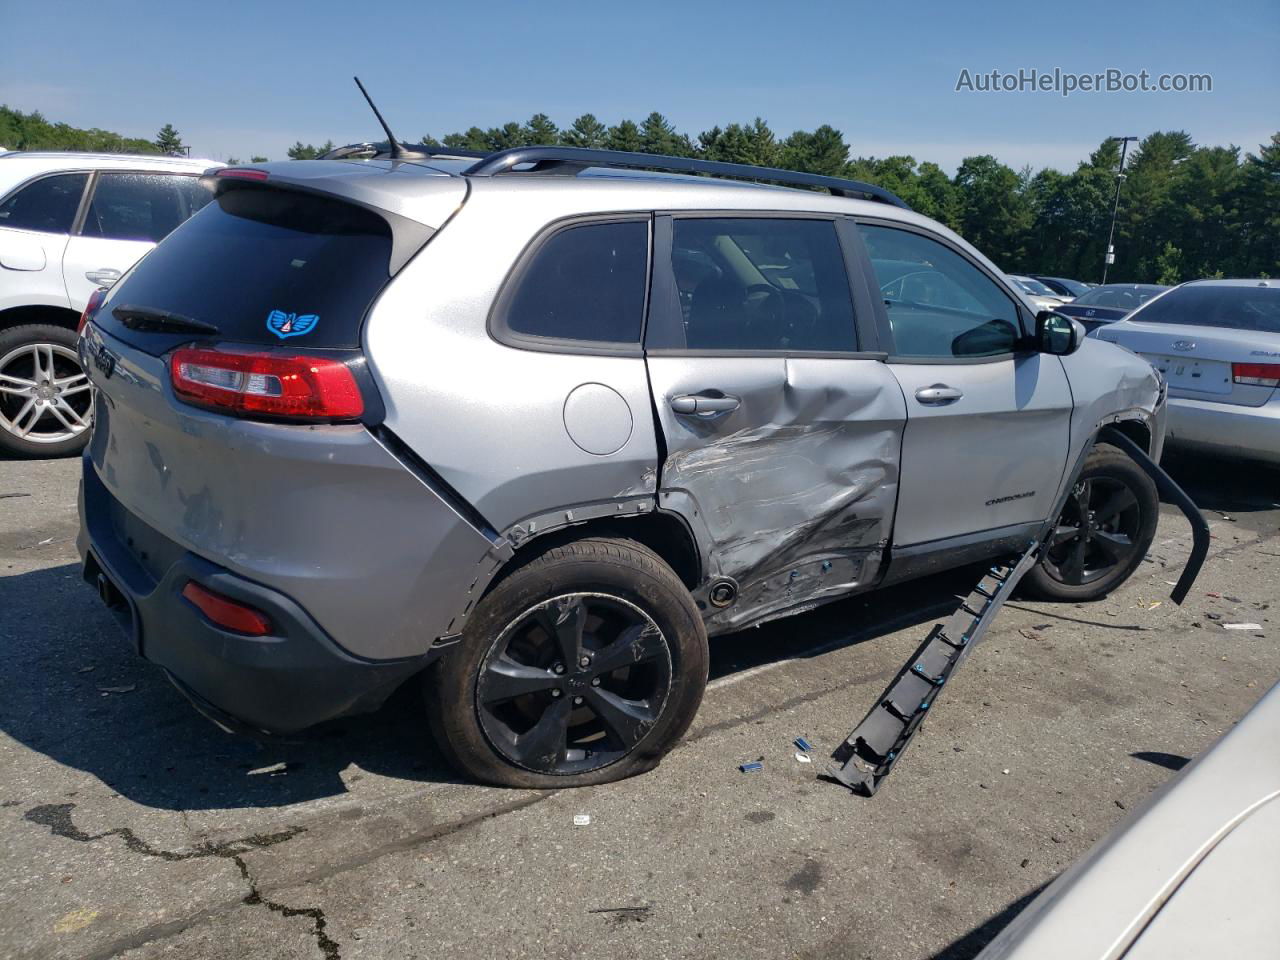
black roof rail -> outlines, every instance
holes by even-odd
[[[835,196],[861,197],[908,209],[907,204],[888,190],[865,182],[829,176],[752,165],[642,153],[568,147],[531,146],[513,148],[489,154],[463,172],[467,176],[490,176],[511,172],[513,167],[529,164],[528,173],[571,172],[591,167],[610,167],[659,170],[665,172],[696,174],[771,182],[793,186],[826,188]]]

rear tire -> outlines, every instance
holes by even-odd
[[[92,419],[92,390],[77,357],[77,334],[68,328],[47,324],[27,324],[0,331],[0,450],[25,458],[52,458],[73,455],[83,450],[89,439]]]
[[[1158,523],[1159,501],[1154,481],[1122,450],[1107,444],[1098,444],[1087,458],[1083,472],[1067,502],[1050,545],[1041,561],[1021,581],[1027,593],[1047,600],[1080,602],[1100,599],[1125,582],[1142,561],[1154,537]]]
[[[426,674],[424,687],[426,714],[439,748],[458,770],[482,782],[521,788],[558,788],[616,781],[654,768],[687,730],[698,710],[706,685],[709,662],[706,632],[691,594],[663,559],[639,543],[623,539],[589,538],[546,548],[499,582],[477,605],[457,646]]]

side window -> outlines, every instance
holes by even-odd
[[[678,218],[673,221],[672,265],[679,296],[687,348],[773,352],[808,351],[835,352],[857,350],[853,306],[841,248],[832,221],[770,218]]]
[[[641,336],[648,263],[648,221],[590,222],[562,229],[540,244],[516,277],[515,286],[501,309],[501,319],[509,333],[525,336],[615,344],[638,344]]]
[[[0,227],[4,227],[54,233],[69,233],[82,197],[88,174],[75,173],[46,176],[26,186],[0,204]]]
[[[916,233],[887,227],[864,225],[860,227],[887,311],[896,356],[946,359],[1002,355],[1013,350],[1020,331],[1016,306],[994,281],[963,257],[942,243]]]
[[[200,185],[195,176],[129,173],[101,173],[98,178],[82,229],[82,235],[110,239],[158,242],[211,199],[211,194]]]

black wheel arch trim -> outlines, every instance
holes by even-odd
[[[1125,452],[1153,480],[1162,498],[1171,502],[1179,508],[1191,524],[1193,540],[1192,549],[1182,572],[1170,595],[1174,602],[1181,605],[1195,581],[1206,559],[1210,543],[1210,532],[1208,524],[1198,507],[1186,492],[1128,436],[1114,425],[1108,425],[1099,430],[1098,439],[1113,445]],[[1051,522],[1056,523],[1056,513]]]

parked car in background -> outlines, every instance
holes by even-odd
[[[1090,289],[1089,285],[1081,281],[1065,278],[1040,275],[1030,275],[1032,279],[1039,281],[1056,294],[1065,298],[1076,298]]]
[[[76,354],[76,324],[93,291],[111,285],[163,237],[208,201],[209,192],[198,184],[198,175],[219,163],[170,157],[41,152],[11,152],[0,155],[0,449],[20,456],[49,457],[76,453],[85,446],[92,410],[91,391]]]
[[[1081,859],[1043,890],[980,954],[978,960],[1192,960],[1229,957],[1233,960],[1273,960],[1280,952],[1280,776],[1280,688],[1278,684],[1210,750],[1186,766]]]
[[[1055,308],[1058,313],[1078,319],[1090,332],[1100,326],[1122,319],[1147,301],[1170,289],[1168,286],[1156,284],[1110,284],[1091,288],[1071,302]]]
[[[1169,445],[1280,463],[1280,318],[1280,280],[1194,280],[1150,300],[1123,320],[1098,328],[1092,336],[1126,347],[1150,361],[1163,375],[1169,387]]]
[[[1038,315],[1001,272],[963,239],[880,188],[837,178],[652,155],[530,146],[464,161],[419,145],[417,158],[281,162],[215,172],[215,201],[169,236],[89,313],[80,345],[103,406],[83,465],[81,550],[86,577],[197,706],[229,728],[285,732],[377,706],[403,682],[422,683],[425,715],[444,753],[470,777],[518,787],[574,786],[618,779],[653,767],[694,719],[708,676],[708,638],[899,581],[1025,549],[1048,520],[1058,523],[1051,545],[1021,583],[1040,596],[1076,602],[1103,597],[1138,568],[1155,532],[1159,505],[1153,480],[1109,438],[1118,431],[1158,459],[1164,434],[1161,383],[1149,364],[1051,313]],[[833,190],[772,189],[715,175]]]
[[[1038,310],[1055,310],[1067,300],[1039,281],[1023,275],[1009,275],[1010,279],[1022,290],[1035,305]]]

